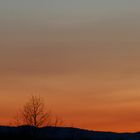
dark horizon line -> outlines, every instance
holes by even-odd
[[[97,130],[93,130],[84,128],[77,127],[67,126],[46,126],[38,127],[30,125],[24,125],[14,126],[10,125],[12,126],[8,125],[0,125],[0,129],[1,127],[10,128],[25,128],[23,127],[27,128],[40,129],[49,128],[64,129],[73,129],[78,130],[91,132],[102,133],[107,133],[122,134],[138,134],[139,133],[140,135],[140,131],[128,132],[118,132],[110,131],[106,131],[100,130],[102,131]]]

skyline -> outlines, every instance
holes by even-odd
[[[9,123],[16,112],[28,99],[32,95],[37,94],[44,98],[45,103],[51,111],[65,120],[67,124],[72,124],[76,127],[85,128],[94,130],[115,131],[119,132],[126,131],[139,131],[140,119],[140,72],[139,59],[140,61],[140,42],[139,38],[140,32],[140,9],[140,1],[134,0],[120,0],[116,1],[108,0],[105,1],[101,0],[52,0],[27,0],[22,1],[14,0],[5,0],[0,2],[0,96],[0,124],[5,124]]]

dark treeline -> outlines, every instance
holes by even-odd
[[[26,126],[12,127],[0,126],[0,140],[5,140],[7,139],[12,140],[10,139],[19,140],[28,140],[26,139],[33,140],[140,140],[140,133],[118,133],[104,132],[100,132],[84,130],[75,128],[57,127],[45,127],[39,128],[32,126]]]

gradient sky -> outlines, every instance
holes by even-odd
[[[31,95],[36,94],[42,96],[49,108],[56,114],[65,120],[66,124],[88,129],[110,131],[140,131],[140,53],[140,0],[26,0],[22,1],[16,0],[1,0],[0,3],[0,124],[6,124],[10,122],[15,113],[28,99]]]

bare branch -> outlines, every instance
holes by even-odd
[[[44,103],[41,98],[36,96],[32,96],[28,103],[25,104],[22,111],[22,116],[24,124],[29,125],[35,126],[36,127],[40,127],[46,124],[48,116],[48,112],[45,112]]]
[[[50,111],[46,111],[45,108],[45,106],[43,100],[39,97],[35,96],[31,96],[30,100],[24,105],[22,110],[19,112],[17,114],[15,118],[15,124],[18,125],[29,125],[37,127],[48,126],[52,126],[56,127],[58,126],[62,126],[63,122],[62,119],[58,118],[57,116],[55,117],[52,115]]]

